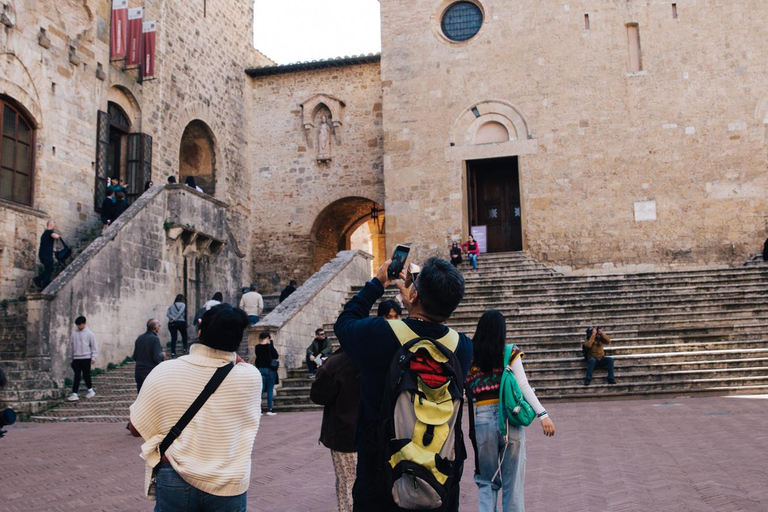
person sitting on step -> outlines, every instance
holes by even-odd
[[[587,361],[587,367],[584,385],[589,386],[592,380],[593,372],[596,367],[607,368],[608,371],[607,380],[609,384],[616,384],[614,376],[614,359],[605,355],[604,345],[610,344],[611,340],[604,332],[602,327],[591,327],[586,330],[586,339],[583,343],[583,348],[585,351],[585,357]]]
[[[318,328],[315,332],[315,337],[306,351],[306,361],[309,378],[314,378],[317,367],[322,365],[323,361],[332,353],[332,346],[331,341],[327,338],[323,328]]]

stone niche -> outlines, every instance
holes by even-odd
[[[194,120],[188,124],[184,131],[181,141],[179,155],[179,171],[180,183],[183,184],[188,176],[192,176],[196,184],[207,194],[214,196],[215,190],[216,155],[216,145],[210,128],[202,121]]]
[[[318,94],[301,103],[302,113],[302,124],[306,135],[307,146],[313,150],[319,163],[327,163],[333,159],[333,147],[341,144],[342,113],[345,103],[339,99],[326,94]]]

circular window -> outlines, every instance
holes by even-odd
[[[442,18],[441,25],[442,31],[445,36],[452,41],[459,42],[463,42],[469,40],[477,34],[482,26],[483,16],[481,9],[474,3],[467,1],[461,1],[453,4],[446,10]]]

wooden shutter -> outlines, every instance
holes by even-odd
[[[107,178],[107,168],[109,148],[109,127],[110,125],[108,112],[98,111],[97,124],[97,140],[95,170],[95,176],[94,199],[95,211],[101,212],[101,204],[106,196]]]
[[[127,177],[126,181],[129,185],[128,196],[128,201],[131,203],[144,192],[145,183],[151,180],[152,142],[152,137],[146,134],[140,133],[133,133],[128,135],[127,164]]]

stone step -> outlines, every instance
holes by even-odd
[[[690,379],[732,379],[753,377],[758,378],[768,378],[768,367],[753,366],[751,367],[692,370],[674,370],[650,372],[632,371],[622,367],[615,367],[615,376],[618,381],[637,383],[648,383],[653,382],[660,383]],[[529,381],[534,388],[539,389],[543,387],[560,386],[579,386],[583,385],[585,370],[576,372],[572,371],[546,376],[534,374],[529,375]],[[596,379],[606,379],[606,370],[597,368],[592,376]]]
[[[120,414],[116,413],[112,414],[106,413],[108,414],[86,414],[75,416],[63,416],[41,415],[33,415],[29,417],[30,421],[41,423],[60,422],[64,421],[69,422],[90,422],[127,423],[131,417],[127,414]]]
[[[607,346],[605,350],[607,355],[614,357],[630,355],[635,356],[645,354],[666,354],[682,352],[699,352],[711,350],[750,349],[768,348],[768,342],[764,340],[733,340],[716,342],[698,342],[674,344],[657,344],[629,346]],[[553,358],[568,357],[575,353],[581,354],[581,350],[579,346],[571,350],[558,348],[554,349],[542,349],[528,352],[528,358],[537,360]]]
[[[763,357],[746,357],[750,354],[737,354],[745,357],[721,358],[706,360],[688,360],[683,357],[678,361],[670,361],[668,357],[662,362],[653,363],[643,360],[619,359],[619,365],[615,367],[616,371],[639,372],[644,374],[699,370],[712,370],[746,368],[757,366],[768,366],[768,349],[765,349]],[[582,358],[577,361],[569,362],[562,362],[557,365],[531,365],[525,362],[525,371],[530,380],[534,380],[579,372],[583,375],[587,365]]]
[[[604,374],[595,377],[590,386],[583,386],[583,376],[581,385],[541,386],[536,387],[536,393],[538,398],[578,396],[587,389],[592,393],[604,393],[610,395],[630,395],[649,392],[658,393],[710,391],[716,389],[725,389],[742,387],[749,388],[755,386],[768,387],[768,376],[723,378],[681,378],[667,381],[651,382],[620,382],[615,385],[604,384],[599,381],[604,379]]]
[[[634,354],[612,355],[616,364],[645,364],[668,363],[672,364],[684,361],[716,361],[720,359],[747,357],[761,357],[768,356],[768,348],[741,348],[719,349],[681,351],[673,352],[646,352]],[[525,366],[532,369],[557,367],[568,368],[583,367],[585,363],[581,352],[564,355],[560,357],[526,357]]]

